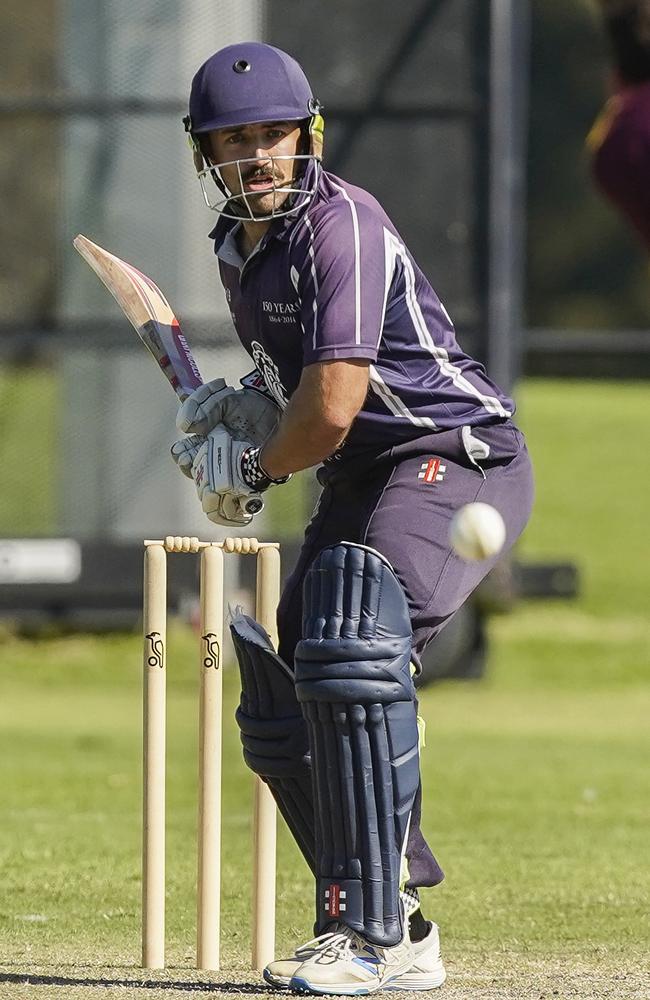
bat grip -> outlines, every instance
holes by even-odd
[[[244,502],[241,505],[246,514],[254,515],[260,513],[264,507],[264,502],[262,498],[259,494],[251,496]]]

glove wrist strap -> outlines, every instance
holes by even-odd
[[[263,468],[260,461],[260,457],[261,447],[250,447],[243,452],[241,458],[241,472],[242,478],[248,487],[257,492],[262,492],[268,489],[272,485],[286,483],[291,477],[290,475],[280,478],[275,479],[269,476]]]

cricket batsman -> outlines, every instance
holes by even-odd
[[[498,508],[506,525],[506,547],[513,545],[529,518],[533,492],[530,463],[522,434],[513,422],[514,403],[458,345],[451,319],[383,209],[370,194],[323,170],[323,111],[297,61],[266,43],[241,43],[219,50],[201,66],[193,79],[186,125],[205,201],[220,217],[210,235],[237,336],[255,365],[238,390],[217,379],[195,391],[179,410],[178,427],[186,435],[171,450],[180,468],[193,479],[204,511],[215,524],[246,525],[252,518],[250,500],[299,471],[316,466],[323,493],[305,533],[301,556],[284,590],[278,612],[279,650],[252,618],[236,613],[231,627],[243,682],[238,718],[246,764],[266,781],[315,878],[315,938],[263,971],[268,984],[302,993],[352,996],[390,990],[433,990],[445,981],[437,927],[420,910],[418,888],[440,884],[444,875],[421,830],[420,737],[413,678],[420,668],[420,655],[496,561],[463,562],[449,546],[449,522],[460,506],[479,500]]]

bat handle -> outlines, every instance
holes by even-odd
[[[247,514],[254,515],[260,513],[264,507],[264,501],[260,495],[256,494],[249,497],[242,505],[243,509]]]

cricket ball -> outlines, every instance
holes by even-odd
[[[502,517],[496,509],[487,503],[475,502],[464,505],[456,512],[450,524],[450,542],[455,552],[465,561],[480,561],[494,556],[502,549],[506,535],[505,525]]]

